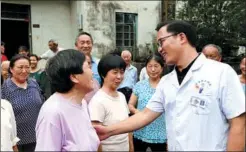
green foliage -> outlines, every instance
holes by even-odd
[[[185,3],[183,8],[177,11],[177,18],[180,19],[189,21],[197,27],[198,39],[198,45],[197,47],[199,51],[205,45],[211,43],[221,46],[223,50],[223,55],[228,56],[232,55],[234,50],[238,50],[237,49],[239,45],[246,46],[246,0],[187,0]]]

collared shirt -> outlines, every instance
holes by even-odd
[[[181,84],[187,73],[191,67],[198,57],[198,55],[189,65],[180,72],[178,69],[178,67],[175,67],[175,69],[176,71],[179,84]]]
[[[91,62],[92,66],[93,78],[97,80],[100,85],[101,83],[101,79],[98,72],[98,64],[99,60],[97,58],[93,57],[92,58],[92,64]]]
[[[52,58],[54,56],[60,51],[65,50],[62,48],[58,47],[58,51],[55,53],[51,50],[50,49],[45,52],[45,53],[40,56],[42,59],[47,59],[45,60]]]
[[[194,63],[186,75],[180,86],[178,82],[176,70],[174,70],[169,74],[163,77],[158,85],[155,93],[146,107],[153,111],[158,112],[163,112],[165,111],[167,127],[168,150],[173,151],[225,151],[227,143],[229,128],[228,120],[238,116],[245,112],[245,96],[242,89],[237,75],[233,69],[229,65],[208,59],[202,54],[201,54]]]
[[[124,74],[124,78],[122,82],[118,88],[118,89],[121,88],[128,87],[132,89],[136,83],[137,81],[137,68],[132,65],[131,65],[127,68],[126,69]]]
[[[69,99],[65,98],[58,93],[54,93],[44,104],[41,109],[37,122],[36,129],[37,142],[35,151],[97,151],[100,142],[95,130],[92,125],[90,119],[86,100],[81,100],[82,104],[75,104],[70,102]]]
[[[16,127],[16,123],[14,113],[11,104],[7,101],[3,99],[1,99],[1,151],[13,151],[12,147],[16,145],[16,144],[19,140],[19,138],[17,136]]]
[[[32,143],[36,142],[35,133],[35,126],[39,111],[42,105],[44,99],[42,95],[41,94],[41,90],[38,85],[36,81],[29,79],[27,81],[27,88],[25,89],[19,87],[10,79],[12,78],[8,78],[4,83],[2,86],[1,95],[2,95],[2,99],[4,99],[8,100],[11,104],[12,105],[16,120],[17,128],[17,135],[20,139],[20,141],[16,144],[20,145]]]

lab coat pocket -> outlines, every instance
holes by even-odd
[[[198,115],[208,115],[210,112],[210,95],[194,95],[196,96],[192,96],[190,100],[190,104],[192,107],[193,112]]]

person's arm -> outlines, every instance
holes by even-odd
[[[129,141],[129,152],[134,152],[134,148],[133,139],[133,134],[132,133],[128,133]]]
[[[227,151],[244,151],[245,149],[245,113],[235,118],[229,120],[230,127],[229,131],[227,147]]]
[[[245,143],[245,95],[242,88],[236,72],[228,65],[221,77],[220,94],[220,98],[221,98],[220,102],[222,110],[223,113],[229,122],[230,128],[229,126],[229,131],[227,145],[227,151],[244,151]]]
[[[99,125],[94,125],[95,130],[96,128],[97,133],[99,136],[100,140],[103,140],[111,136],[126,133],[131,132],[135,130],[139,129],[147,125],[153,121],[161,115],[161,112],[155,112],[147,108],[144,109],[144,110],[136,114],[121,122],[107,127]]]
[[[165,79],[162,79],[159,83],[154,94],[150,100],[149,101],[145,109],[142,111],[136,114],[125,120],[113,125],[107,127],[98,125],[93,126],[96,130],[98,135],[101,140],[105,139],[113,135],[121,134],[134,131],[135,130],[139,129],[147,125],[153,121],[161,115],[164,111],[165,97],[163,89],[163,85],[162,81]]]
[[[51,122],[50,122],[47,120],[44,119],[40,121],[42,122],[37,122],[36,131],[36,146],[35,151],[61,151],[62,149],[62,132],[61,128]],[[55,123],[56,123],[57,120],[51,120]],[[55,116],[58,117],[60,116]]]
[[[137,103],[138,97],[133,93],[132,92],[128,105],[129,109],[131,113],[131,114],[135,114],[139,112],[139,110],[135,108],[135,107]]]
[[[92,125],[103,125],[101,122],[97,121],[92,121]],[[98,148],[97,152],[102,152],[102,144],[100,144]]]
[[[49,57],[49,50],[47,51],[40,56],[40,59],[45,59],[46,61]]]
[[[17,145],[13,146],[12,148],[14,152],[18,152],[18,148]]]
[[[11,116],[11,120],[10,121],[12,128],[11,136],[12,144],[13,148],[12,146],[13,151],[18,152],[17,143],[20,139],[17,137],[17,133],[16,124],[15,117],[12,106],[10,105],[12,104],[8,104],[9,106],[8,108]]]

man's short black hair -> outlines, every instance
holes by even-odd
[[[102,85],[103,85],[104,79],[109,71],[113,69],[120,68],[118,69],[123,69],[125,72],[126,67],[126,63],[125,62],[119,55],[113,54],[108,54],[106,55],[100,59],[99,63],[98,64],[98,70],[99,76],[100,76],[102,81]]]
[[[191,25],[191,24],[185,21],[182,21],[174,20],[172,21],[167,21],[159,23],[156,28],[156,31],[159,31],[162,27],[167,26],[167,32],[169,32],[175,34],[184,33],[186,36],[191,46],[196,47],[197,37],[196,31],[195,27]]]
[[[85,55],[82,53],[73,49],[69,49],[58,52],[55,56],[50,59],[49,60],[46,66],[45,70],[49,79],[51,83],[51,87],[53,88],[55,92],[64,93],[69,92],[67,91],[71,90],[74,85],[75,84],[71,81],[70,76],[72,74],[81,74],[83,73],[83,69],[82,68],[85,61]]]
[[[90,38],[93,45],[93,39],[91,35],[92,34],[90,34],[87,32],[80,32],[76,37],[75,41],[75,45],[77,45],[77,42],[80,36],[82,35],[86,35],[90,37]]]

